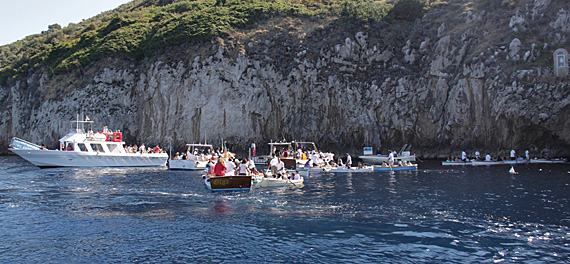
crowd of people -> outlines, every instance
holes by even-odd
[[[247,158],[242,160],[231,158],[217,157],[219,158],[212,158],[206,166],[206,174],[210,175],[221,176],[249,175],[255,174],[259,173],[256,168],[255,164],[252,160]],[[218,161],[215,163],[212,161]]]
[[[517,156],[516,150],[512,149],[509,153],[509,158],[504,157],[499,155],[493,158],[488,151],[484,157],[478,150],[475,151],[473,156],[470,157],[465,150],[462,150],[461,157],[451,157],[446,160],[448,161],[454,161],[458,162],[461,161],[465,162],[474,161],[503,161],[508,159],[513,160],[518,160],[522,161],[525,160],[529,161],[531,158],[529,150],[525,150],[524,155]],[[545,153],[545,158],[550,159],[549,153]]]
[[[163,153],[166,152],[157,145],[153,148],[149,147],[145,147],[144,143],[139,146],[135,145],[125,145],[124,148],[126,153]]]

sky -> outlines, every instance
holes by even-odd
[[[111,10],[132,0],[0,0],[0,46],[12,43],[29,35],[40,33],[47,30],[48,26],[56,23],[65,28],[70,23],[78,23],[85,19],[95,16],[105,11]]]

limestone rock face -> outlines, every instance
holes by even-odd
[[[542,56],[552,57],[549,42],[557,47],[569,44],[567,38],[570,27],[568,12],[560,8],[560,1],[540,0],[516,2],[516,6],[495,10],[461,11],[464,1],[456,0],[433,8],[407,30],[384,22],[322,25],[298,38],[280,28],[239,45],[230,41],[180,45],[142,61],[111,57],[91,64],[81,75],[50,76],[44,68],[0,88],[0,142],[6,147],[13,136],[55,147],[58,139],[66,133],[78,113],[83,113],[96,122],[93,130],[99,130],[103,125],[123,131],[127,144],[159,145],[166,149],[170,142],[179,151],[185,143],[204,141],[220,146],[222,139],[235,151],[244,151],[254,140],[262,154],[266,142],[286,139],[315,141],[322,149],[360,154],[364,146],[380,148],[382,152],[409,144],[414,152],[425,157],[445,157],[463,149],[503,154],[514,147],[520,154],[528,148],[535,156],[546,150],[554,154],[567,155],[570,141],[570,82],[554,78],[551,64],[540,64]],[[498,32],[511,32],[497,38]],[[533,32],[543,32],[536,39]],[[456,11],[456,17],[445,15]]]

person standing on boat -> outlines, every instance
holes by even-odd
[[[226,174],[229,175],[235,175],[235,171],[236,165],[231,159],[229,159],[225,162],[226,170]]]
[[[525,151],[525,154],[526,160],[530,160],[530,153],[528,149]]]
[[[277,174],[281,174],[282,175],[286,173],[285,168],[284,162],[279,158],[278,159],[278,163],[276,164],[276,168]]]
[[[461,159],[463,162],[469,161],[467,159],[467,155],[465,151],[466,150],[463,150],[461,156],[462,154]]]
[[[243,162],[241,163],[240,163],[238,171],[239,173],[239,175],[246,175],[250,174],[250,171],[248,167],[247,160],[245,159],[241,161]]]
[[[346,152],[347,157],[346,166],[349,170],[350,169],[352,164],[352,160],[351,156],[347,153]]]
[[[257,174],[256,166],[255,165],[254,161],[251,159],[247,159],[247,160],[246,164],[250,172],[253,173]]]
[[[220,157],[218,160],[218,164],[217,162],[214,166],[214,174],[217,176],[225,176],[225,173],[226,167],[224,163],[225,163],[223,158]]]
[[[390,168],[391,169],[392,169],[394,162],[394,154],[390,149],[389,151],[388,160],[388,164]]]
[[[320,162],[319,161],[318,157],[315,152],[316,151],[312,151],[311,157],[312,163],[311,167],[314,166],[318,166]]]
[[[273,156],[273,157],[270,162],[268,168],[268,170],[271,170],[272,175],[276,175],[277,171],[276,168],[278,161],[279,163],[277,156]]]
[[[512,149],[510,153],[510,159],[512,160],[516,160],[516,153],[514,149]]]
[[[256,155],[256,146],[254,142],[252,142],[251,147],[253,156],[255,157]]]

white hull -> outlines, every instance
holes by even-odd
[[[11,151],[35,165],[39,167],[144,167],[165,166],[168,156],[166,153],[159,153],[155,154],[151,153],[104,153],[65,151],[51,150],[36,150],[14,149],[10,149]]]
[[[519,164],[526,164],[530,162],[526,160],[506,160],[502,162],[505,164],[512,164],[510,165]]]
[[[360,158],[364,163],[371,164],[381,164],[384,162],[388,163],[388,157],[386,156],[378,156],[365,155],[357,157]],[[399,161],[405,162],[406,161],[415,162],[417,156],[413,155],[409,155],[411,156],[402,156],[394,157],[394,164],[398,164]]]
[[[445,166],[454,166],[461,165],[463,166],[468,165],[472,165],[472,162],[470,161],[442,161],[442,165]]]
[[[473,166],[485,166],[494,165],[498,165],[507,164],[502,161],[473,161],[471,162]]]
[[[303,184],[304,180],[303,176],[298,180],[287,180],[279,179],[271,177],[263,178],[265,177],[255,178],[255,185],[258,187],[280,187],[297,186]]]
[[[169,169],[174,170],[201,170],[205,169],[208,162],[209,161],[204,161],[184,160],[170,160],[169,159],[168,164]]]
[[[543,164],[561,164],[569,162],[566,160],[568,159],[549,159],[551,160],[545,159],[532,159],[531,158],[530,163]]]
[[[495,161],[482,161],[478,160],[480,161],[465,161],[467,162],[461,161],[443,161],[442,164],[444,166],[465,165],[481,166],[482,165],[494,165],[507,164],[511,165],[518,164],[525,164],[529,163],[528,161],[524,160],[515,160]]]
[[[335,167],[328,166],[324,167],[315,167],[305,168],[307,171],[312,172],[370,172],[374,171],[374,166],[365,166],[362,168],[353,167],[349,168],[344,167]]]
[[[401,165],[394,165],[391,169],[390,167],[378,166],[374,166],[374,171],[402,171],[413,170],[417,170],[418,166],[417,164],[413,164],[411,165],[405,165],[399,166]]]
[[[534,159],[529,161],[525,160],[516,160],[494,161],[471,161],[467,162],[457,161],[443,161],[442,164],[443,166],[458,165],[466,165],[479,166],[502,165],[507,165],[526,164],[530,163],[535,164],[563,164],[568,162],[564,159],[549,160],[543,159]]]

